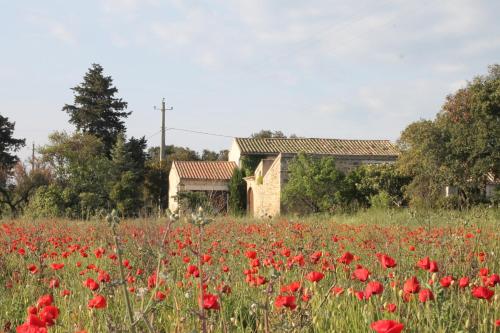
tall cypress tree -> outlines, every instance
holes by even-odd
[[[69,114],[71,123],[75,125],[78,131],[92,134],[101,139],[105,147],[106,153],[109,155],[119,133],[125,131],[124,119],[128,117],[131,113],[126,111],[127,107],[127,103],[120,98],[114,98],[119,89],[113,86],[113,81],[111,76],[103,76],[103,67],[98,64],[92,64],[92,66],[85,75],[82,83],[72,89],[74,92],[74,105],[67,104],[61,109]]]

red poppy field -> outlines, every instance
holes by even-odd
[[[222,218],[201,227],[182,221],[171,222],[167,219],[125,221],[111,228],[106,222],[44,221],[0,221],[0,332],[318,332],[500,332],[500,238],[497,211],[452,212],[416,214],[409,211],[394,212],[367,212],[349,216],[262,221]]]

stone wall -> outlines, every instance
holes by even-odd
[[[253,215],[260,218],[277,216],[285,210],[281,203],[281,191],[288,181],[289,175],[288,167],[290,163],[296,155],[294,154],[281,154],[273,159],[269,158],[262,160],[256,169],[253,177],[246,178],[247,184],[247,193],[251,187],[253,194]],[[336,167],[341,171],[346,173],[364,164],[371,164],[394,163],[397,157],[360,157],[348,156],[346,157],[335,157]],[[314,157],[324,157],[319,154]]]

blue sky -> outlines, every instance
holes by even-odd
[[[500,62],[500,25],[498,21],[500,1],[472,0],[413,1],[378,0],[364,1],[226,0],[201,1],[179,0],[87,0],[3,1],[0,12],[1,38],[0,67],[0,113],[16,122],[16,135],[39,145],[46,143],[48,134],[56,130],[74,130],[61,106],[73,101],[70,88],[80,83],[85,72],[93,62],[101,64],[107,74],[112,76],[122,98],[128,102],[133,114],[127,121],[128,135],[149,137],[159,131],[159,112],[153,109],[165,97],[174,110],[167,113],[167,126],[245,137],[261,129],[274,129],[307,137],[396,139],[407,124],[421,118],[432,118],[440,109],[445,97],[476,75],[486,73],[488,65]],[[166,143],[190,147],[196,150],[229,148],[230,139],[169,130]],[[160,135],[150,137],[150,145],[159,143]],[[28,156],[29,149],[23,149],[21,156]]]

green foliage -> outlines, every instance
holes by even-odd
[[[191,191],[187,191],[178,193],[177,199],[179,203],[179,207],[185,212],[195,212],[201,207],[202,209],[210,214],[214,213],[214,208],[208,196],[205,192]]]
[[[404,190],[411,180],[411,178],[401,173],[394,164],[378,164],[370,165],[368,164],[360,166],[348,174],[347,178],[348,186],[351,190],[350,195],[348,200],[357,200],[360,205],[365,207],[372,204],[372,197],[381,194],[385,199],[386,195],[389,201],[387,207],[401,206],[406,204],[404,194]]]
[[[116,140],[118,134],[125,131],[124,120],[132,113],[124,111],[127,107],[127,103],[120,98],[115,98],[118,89],[112,85],[113,81],[110,76],[103,76],[103,67],[97,64],[92,64],[92,66],[85,75],[82,83],[72,89],[74,93],[74,105],[67,104],[61,109],[70,115],[70,123],[75,125],[77,130],[94,135],[102,141],[106,154],[109,154]]]
[[[446,101],[441,111],[434,120],[421,121],[411,124],[404,130],[398,143],[402,151],[398,164],[403,173],[410,175],[413,179],[407,189],[412,204],[426,206],[435,206],[443,194],[444,186],[448,185],[457,186],[459,194],[460,206],[467,206],[481,201],[487,181],[488,173],[498,178],[500,165],[500,65],[490,66],[489,75],[474,78],[466,87],[447,97]]]
[[[0,170],[8,171],[19,161],[18,157],[14,153],[16,152],[25,145],[25,139],[17,139],[13,137],[14,130],[15,126],[15,122],[10,122],[8,118],[0,115]]]
[[[288,210],[293,212],[304,213],[333,212],[344,204],[346,187],[344,182],[345,176],[341,172],[336,169],[334,159],[330,157],[317,159],[301,153],[289,164],[289,179],[282,192],[282,199]]]
[[[260,161],[266,157],[265,155],[246,155],[248,156],[243,156],[241,159],[241,168],[245,177],[251,176],[254,174],[255,170],[260,162]]]
[[[35,219],[40,218],[51,218],[60,217],[64,216],[65,212],[65,206],[66,204],[62,194],[64,190],[55,184],[51,184],[49,185],[38,188],[28,206],[25,213],[25,216]]]
[[[287,137],[282,131],[276,130],[278,131],[268,130],[262,130],[258,132],[251,134],[251,136],[249,137],[256,139],[275,138],[287,138]]]
[[[114,184],[111,190],[110,195],[111,200],[114,202],[118,210],[122,215],[127,216],[131,216],[136,215],[139,210],[142,206],[141,193],[138,189],[138,180],[135,174],[131,171],[127,171],[122,173],[119,181]]]
[[[30,200],[32,196],[39,187],[49,184],[51,178],[50,173],[47,169],[41,168],[28,172],[23,164],[19,163],[11,170],[9,183],[7,186],[0,188],[0,210],[4,215],[7,213],[13,217],[20,215]]]
[[[241,215],[245,213],[246,209],[246,183],[243,178],[243,171],[238,168],[234,168],[232,176],[229,185],[229,212],[234,215]]]
[[[144,201],[146,206],[145,208],[151,212],[153,209],[157,208],[159,203],[163,207],[167,207],[168,203],[167,201],[168,189],[168,178],[170,167],[166,161],[160,162],[156,160],[151,160],[146,163],[145,169],[144,192]]]
[[[65,133],[58,133],[56,132],[49,137],[49,144],[41,148],[42,159],[51,166],[54,174],[55,182],[62,191],[65,205],[64,215],[68,217],[80,218],[89,214],[89,209],[96,211],[97,208],[106,208],[109,203],[109,189],[113,180],[113,163],[106,157],[103,145],[99,139],[90,134],[76,133],[71,136]],[[89,205],[87,198],[92,195],[94,204]],[[85,200],[81,203],[81,199]]]
[[[385,209],[389,208],[393,206],[393,201],[391,197],[388,193],[384,191],[380,191],[380,192],[370,197],[370,205],[372,208],[381,209]]]

